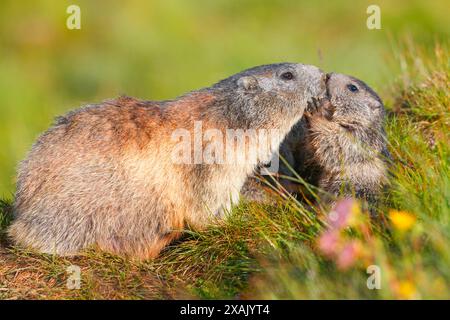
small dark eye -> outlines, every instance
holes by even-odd
[[[358,89],[355,85],[351,84],[350,84],[346,86],[348,87],[347,88],[352,92],[357,92],[358,90]]]
[[[291,72],[285,72],[281,74],[281,78],[284,80],[292,80],[294,78],[294,74]]]

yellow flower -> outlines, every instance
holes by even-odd
[[[416,297],[417,297],[417,293],[415,285],[410,281],[406,281],[401,281],[398,286],[398,295],[400,299],[412,299]]]
[[[405,231],[409,230],[413,226],[416,221],[416,217],[410,213],[409,213],[405,211],[400,211],[391,209],[389,212],[389,216],[392,223],[395,228],[401,231]]]
[[[351,210],[351,214],[349,224],[351,225],[355,225],[362,215],[362,212],[360,204],[358,201],[354,201]]]

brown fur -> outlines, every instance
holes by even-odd
[[[325,93],[324,73],[312,66],[286,63],[253,68],[224,80],[211,87],[199,90],[170,101],[145,101],[124,97],[79,109],[57,119],[56,123],[36,141],[27,157],[20,165],[14,207],[15,219],[8,233],[15,243],[43,252],[70,255],[90,246],[96,246],[103,250],[139,259],[155,258],[167,244],[181,235],[186,226],[199,229],[223,217],[238,199],[239,192],[246,178],[262,160],[269,159],[271,154],[250,157],[248,162],[241,164],[174,163],[171,154],[178,142],[171,138],[176,129],[184,129],[193,132],[194,122],[201,121],[203,128],[214,128],[222,132],[229,128],[255,129],[278,128],[285,136],[292,126],[302,115],[308,101]],[[279,76],[287,70],[295,74],[295,78],[289,82]]]

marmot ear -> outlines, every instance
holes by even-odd
[[[259,86],[257,79],[253,76],[246,76],[239,78],[238,83],[237,81],[238,86],[242,88],[247,91],[252,91],[256,90]]]

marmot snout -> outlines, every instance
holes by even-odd
[[[325,74],[316,67],[301,64],[283,63],[252,68],[221,81],[211,87],[192,92],[173,100],[156,102],[122,98],[84,107],[59,118],[49,130],[39,137],[26,158],[20,165],[14,207],[15,220],[9,230],[10,237],[18,244],[31,247],[42,252],[65,255],[78,253],[81,249],[92,246],[115,253],[142,259],[155,257],[164,246],[180,235],[185,226],[200,228],[220,217],[238,200],[240,190],[247,177],[261,161],[267,161],[294,124],[301,118],[309,101],[325,96]],[[248,138],[254,138],[259,130],[277,130],[279,137],[273,140],[269,149],[260,147],[242,163],[209,163],[202,152],[198,158],[198,145],[214,156],[222,155],[219,147],[230,129],[245,131]],[[174,150],[180,146],[180,139],[186,142],[182,149],[186,162],[174,162]],[[205,136],[196,136],[197,127],[205,131]],[[232,151],[238,148],[233,144]]]

